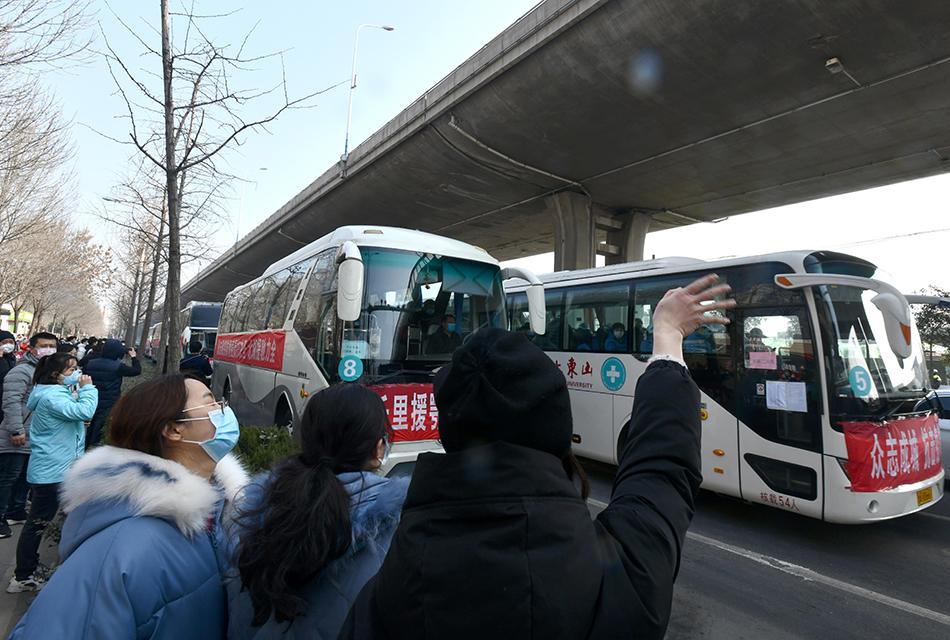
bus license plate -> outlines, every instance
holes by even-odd
[[[933,486],[922,489],[917,492],[917,502],[918,506],[920,506],[930,502],[933,500]]]

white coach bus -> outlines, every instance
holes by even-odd
[[[438,415],[432,392],[433,372],[451,359],[451,353],[466,336],[483,327],[508,327],[503,279],[520,278],[528,281],[536,332],[544,333],[544,290],[536,276],[522,269],[500,269],[498,262],[481,248],[423,232],[384,227],[345,226],[310,244],[270,266],[262,276],[233,290],[225,299],[218,328],[212,389],[217,396],[227,399],[243,424],[294,426],[310,395],[336,382],[360,382],[373,388],[384,399],[394,432],[394,444],[387,469],[414,459],[419,451],[438,449]]]
[[[859,258],[830,252],[791,252],[711,262],[673,258],[542,276],[546,300],[546,334],[530,336],[560,366],[570,388],[575,429],[574,449],[580,455],[615,464],[628,434],[635,384],[652,351],[652,314],[663,293],[713,271],[731,286],[738,304],[729,326],[704,326],[684,340],[684,357],[702,393],[702,470],[706,489],[829,521],[855,523],[893,518],[925,508],[942,498],[943,482],[937,417],[926,400],[928,379],[919,336],[904,295],[875,278],[876,266]],[[511,328],[530,333],[524,287],[508,286]]]

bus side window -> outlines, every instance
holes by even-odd
[[[630,353],[629,318],[629,285],[625,283],[600,283],[575,288],[568,291],[567,312],[568,326],[566,327],[569,350],[616,353]]]
[[[335,278],[335,272],[333,261],[335,250],[330,250],[320,254],[317,258],[317,262],[308,281],[293,322],[293,326],[302,342],[315,361],[320,363],[316,356],[318,343],[318,337],[324,310],[325,295]]]
[[[563,304],[564,296],[562,290],[547,290],[545,294],[546,314],[546,333],[541,336],[535,334],[527,327],[525,331],[531,341],[545,351],[558,351],[563,349]],[[528,311],[526,294],[517,294],[524,297],[521,301],[525,323],[527,323]],[[512,329],[516,329],[513,320]]]

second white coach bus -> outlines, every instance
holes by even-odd
[[[546,334],[530,336],[559,365],[570,387],[575,428],[574,447],[577,454],[615,464],[627,437],[636,381],[652,352],[651,315],[665,292],[713,271],[732,287],[738,305],[728,326],[703,326],[684,341],[684,357],[701,394],[703,488],[840,524],[888,519],[926,508],[943,497],[943,474],[937,416],[926,399],[929,385],[920,339],[906,299],[899,291],[875,278],[876,266],[859,258],[831,252],[793,252],[711,262],[674,258],[542,276],[546,300]],[[511,327],[530,333],[523,287],[508,286]]]
[[[414,459],[419,451],[438,449],[438,413],[431,388],[435,370],[449,361],[454,348],[468,335],[483,327],[508,327],[503,278],[519,278],[529,281],[535,331],[544,332],[544,299],[541,281],[523,269],[503,269],[487,252],[472,245],[422,232],[384,227],[345,226],[271,265],[262,276],[232,291],[225,300],[218,329],[212,390],[229,401],[243,424],[281,425],[293,428],[310,395],[336,382],[359,382],[370,386],[383,398],[393,427],[394,445],[387,468]]]

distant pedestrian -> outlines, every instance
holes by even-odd
[[[235,556],[235,574],[228,582],[230,640],[285,638],[335,639],[355,598],[367,580],[379,570],[399,520],[408,482],[380,477],[374,471],[381,466],[391,435],[385,408],[379,396],[361,385],[336,385],[311,397],[303,414],[300,429],[302,452],[283,461],[273,473],[249,485],[239,524],[240,541]]]
[[[556,638],[565,640],[615,638],[662,639],[669,619],[674,583],[700,483],[700,394],[683,361],[682,340],[702,323],[728,323],[726,318],[703,313],[733,307],[732,300],[714,301],[729,288],[714,286],[714,276],[668,292],[653,311],[655,354],[637,382],[628,439],[622,450],[609,505],[592,522],[586,498],[589,489],[571,449],[573,427],[570,398],[564,375],[544,353],[523,335],[496,329],[480,330],[455,352],[433,381],[444,454],[424,453],[417,460],[400,523],[380,572],[365,586],[349,614],[339,638]]]
[[[27,495],[29,487],[26,479],[27,467],[30,453],[29,428],[32,416],[27,404],[33,385],[33,379],[37,363],[43,357],[56,353],[58,340],[54,334],[42,332],[31,337],[28,351],[6,375],[3,380],[2,391],[3,420],[0,424],[0,508],[5,510],[5,516],[0,519],[0,539],[12,536],[9,523],[19,524],[25,521],[27,516],[26,507]]]
[[[104,345],[105,340],[101,341],[94,337],[90,337],[86,350],[82,358],[80,359],[79,364],[80,368],[85,369],[91,360],[97,358],[101,355],[102,346]]]
[[[203,345],[200,340],[193,340],[189,342],[188,348],[189,354],[180,361],[179,369],[183,374],[191,376],[203,381],[210,386],[211,378],[213,374],[213,369],[208,356],[202,353]]]
[[[27,469],[27,475],[32,497],[28,517],[18,541],[14,574],[6,590],[9,594],[37,590],[43,586],[44,577],[35,574],[39,563],[38,549],[45,530],[56,514],[59,506],[59,491],[67,471],[84,452],[85,427],[83,423],[91,418],[96,408],[98,393],[89,377],[81,375],[76,358],[63,352],[41,358],[34,373],[34,386],[26,406],[32,413],[30,432],[32,450]]]
[[[99,405],[87,431],[85,448],[90,449],[99,445],[103,435],[103,429],[110,411],[121,395],[123,377],[134,377],[141,374],[141,365],[134,349],[127,351],[119,340],[107,339],[103,342],[100,357],[89,360],[83,372],[91,376],[100,394]],[[127,355],[131,358],[130,365],[123,364],[122,360]]]
[[[176,374],[153,379],[127,392],[114,407],[111,419],[111,446],[96,447],[77,462],[68,473],[61,494],[66,517],[58,557],[63,561],[10,636],[14,640],[41,638],[61,640],[128,639],[217,640],[226,637],[226,594],[220,572],[228,570],[228,541],[223,529],[233,511],[233,501],[249,479],[234,456],[227,455],[237,441],[239,429],[234,413],[215,402],[211,392],[198,381]]]

